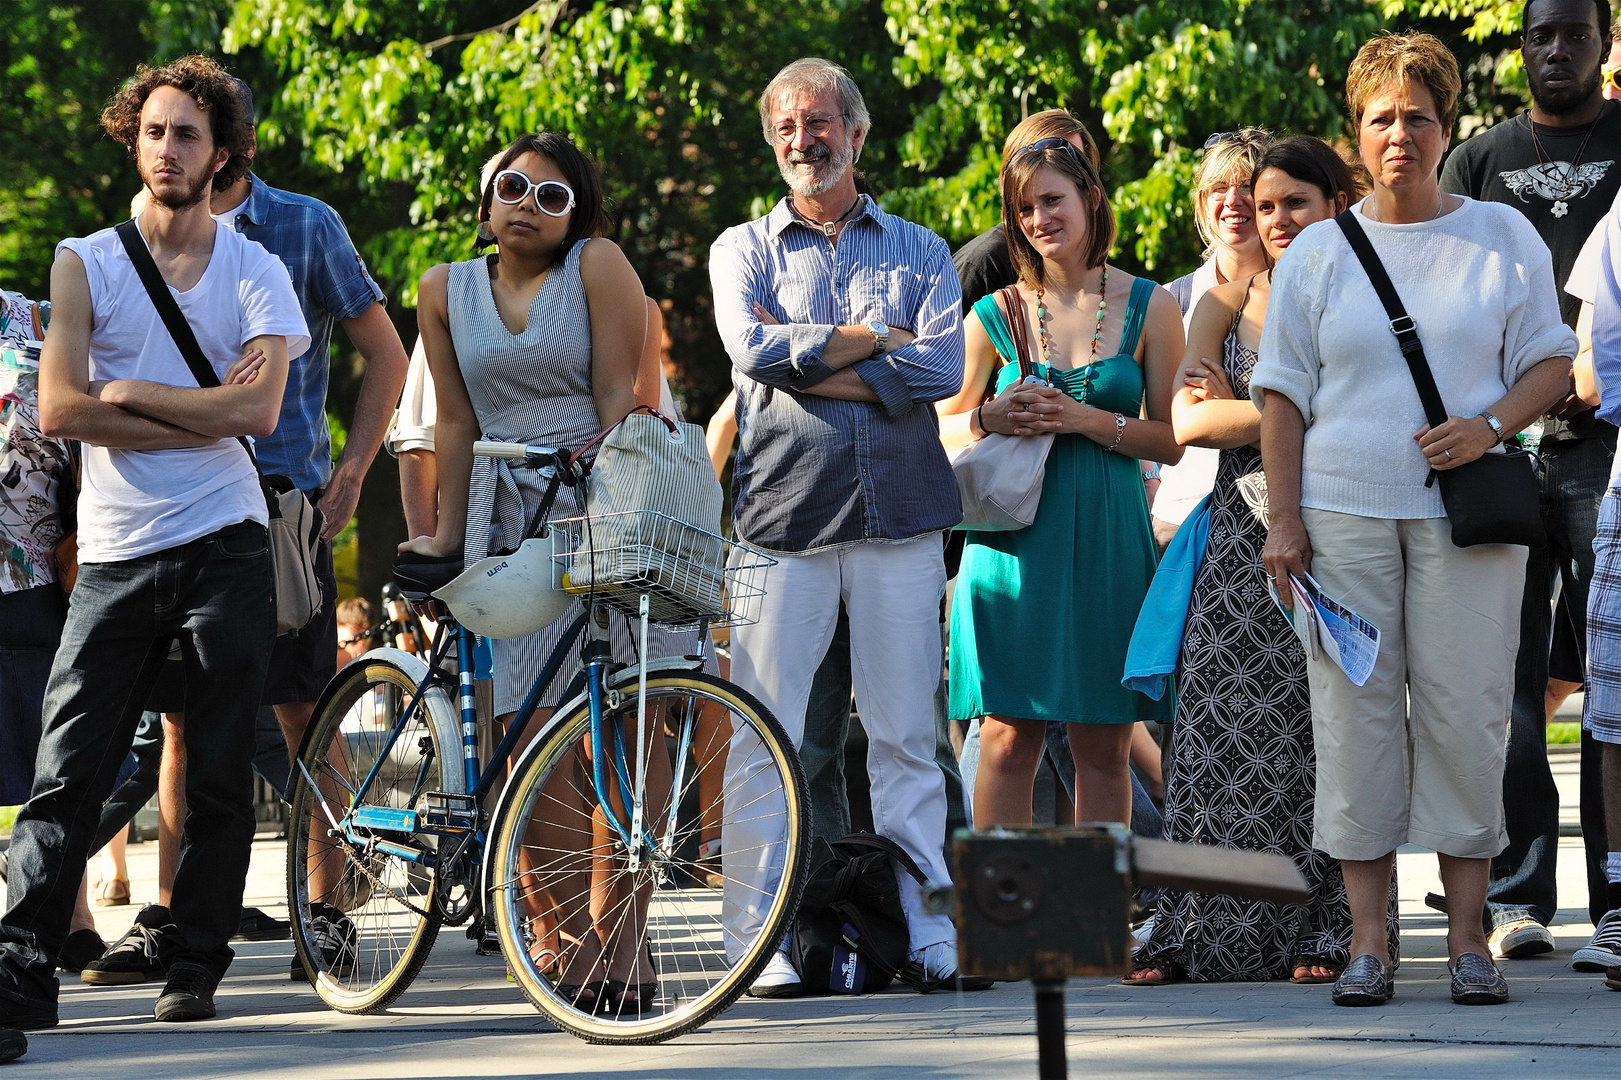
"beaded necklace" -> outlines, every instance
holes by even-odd
[[[1049,312],[1044,303],[1045,292],[1043,286],[1036,289],[1037,300],[1038,328],[1043,357],[1049,371],[1053,370],[1052,339],[1048,328]],[[1102,327],[1107,306],[1106,297],[1108,274],[1106,262],[1100,280],[1100,297],[1097,310],[1095,329],[1090,348],[1089,364],[1097,361],[1102,332]]]

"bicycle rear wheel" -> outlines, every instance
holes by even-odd
[[[332,820],[341,821],[352,805],[410,809],[423,791],[441,789],[443,751],[425,705],[419,705],[390,750],[387,739],[415,690],[415,680],[399,664],[387,659],[361,660],[346,669],[314,718],[292,781],[288,850],[289,902],[296,953],[320,996],[331,1008],[348,1013],[381,1012],[406,990],[425,962],[442,922],[434,905],[434,877],[431,871],[371,844],[359,845],[334,835]],[[355,795],[375,767],[376,775],[359,800]],[[408,838],[395,833],[387,838],[401,843]]]
[[[589,713],[584,703],[554,724],[518,765],[494,826],[489,891],[504,954],[526,997],[564,1029],[593,1043],[650,1043],[688,1031],[719,1013],[750,985],[779,943],[798,902],[808,858],[808,800],[797,756],[779,724],[757,700],[728,682],[695,671],[652,674],[647,689],[649,748],[641,863],[633,865],[623,841],[607,823],[591,775]],[[623,756],[634,789],[637,699],[633,678],[611,691],[604,721],[607,756],[613,759],[612,727],[625,731]],[[573,986],[610,978],[603,994],[574,995]],[[619,784],[609,779],[610,801],[620,807]],[[591,963],[598,945],[605,962]]]

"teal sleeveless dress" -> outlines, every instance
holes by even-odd
[[[1030,526],[1013,532],[968,532],[953,602],[950,629],[950,717],[965,720],[988,716],[1109,725],[1170,718],[1171,700],[1157,702],[1121,685],[1128,643],[1157,561],[1139,463],[1077,434],[1058,434],[1051,445],[1037,517]],[[1078,401],[1130,417],[1139,416],[1144,390],[1142,371],[1134,356],[1155,283],[1139,278],[1134,281],[1118,352],[1083,366],[1063,371],[1035,363],[1035,372]],[[1019,370],[1009,329],[992,293],[973,306],[1003,362],[995,381],[998,394],[1018,380]]]

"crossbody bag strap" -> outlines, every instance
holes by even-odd
[[[1415,384],[1429,424],[1433,428],[1447,422],[1448,416],[1413,321],[1407,313],[1385,268],[1353,211],[1348,209],[1334,218],[1362,265],[1389,318],[1389,326],[1396,338]]]
[[[199,386],[205,388],[219,387],[220,381],[202,350],[193,331],[162,277],[135,220],[131,219],[116,226],[115,230],[155,308]],[[258,462],[246,437],[238,436],[237,440],[246,452],[255,469],[259,473]]]

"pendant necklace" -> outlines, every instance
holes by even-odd
[[[1569,211],[1567,200],[1582,186],[1576,182],[1577,171],[1589,142],[1598,125],[1595,119],[1579,148],[1572,162],[1564,163],[1564,174],[1553,181],[1560,185],[1558,199],[1554,202],[1551,213],[1557,218],[1563,218]],[[1552,163],[1544,152],[1536,131],[1536,124],[1528,118],[1533,145],[1538,157],[1538,164],[1552,170]],[[1545,171],[1544,178],[1553,179]]]
[[[839,226],[861,205],[862,196],[858,194],[855,200],[847,210],[835,219],[824,222],[813,219],[798,210],[791,197],[789,201],[789,208],[792,214],[803,223],[815,228],[820,231],[831,241],[837,236]]]
[[[1050,314],[1044,302],[1045,291],[1043,287],[1038,287],[1036,291],[1039,338],[1043,357],[1050,373],[1054,370],[1052,337],[1048,327]],[[1099,290],[1100,296],[1097,311],[1093,336],[1091,341],[1088,367],[1097,361],[1106,309],[1107,267],[1105,262],[1100,282]]]

